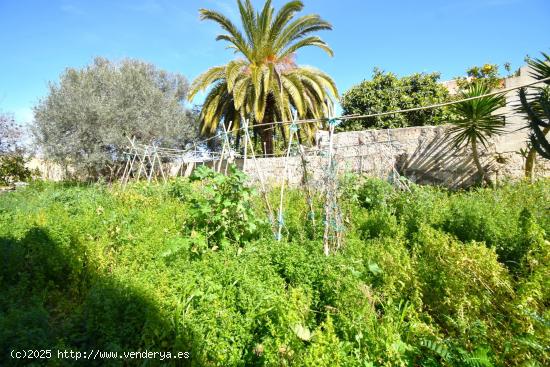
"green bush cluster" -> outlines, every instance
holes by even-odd
[[[205,169],[189,180],[181,179],[163,185],[136,183],[126,188],[33,182],[28,188],[0,196],[0,360],[7,365],[23,364],[8,357],[11,348],[183,351],[190,351],[190,359],[179,361],[147,361],[149,365],[232,366],[544,366],[550,364],[550,310],[550,248],[548,243],[550,188],[549,181],[459,192],[411,185],[411,191],[398,191],[385,182],[355,178],[344,185],[342,207],[346,228],[344,249],[326,258],[322,253],[322,201],[313,197],[316,222],[313,226],[306,199],[299,190],[290,190],[286,196],[284,241],[276,242],[266,222],[261,196],[245,184],[241,173],[234,171],[226,177]],[[92,365],[142,365],[146,361],[88,361]],[[56,360],[48,363],[67,366],[75,362]]]
[[[18,181],[27,181],[31,179],[33,172],[25,166],[26,161],[22,155],[14,154],[8,154],[0,156],[0,185],[10,185]]]
[[[371,80],[364,80],[351,88],[343,94],[340,101],[343,110],[342,115],[368,115],[418,107],[449,101],[449,90],[439,82],[440,73],[417,73],[400,78],[396,74],[375,68]],[[339,127],[340,131],[362,130],[370,128],[378,129],[387,128],[399,128],[413,126],[438,125],[450,122],[452,115],[449,110],[440,108],[415,111],[404,114],[395,114],[344,121]]]

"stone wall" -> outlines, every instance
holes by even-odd
[[[468,149],[457,151],[446,138],[447,125],[379,130],[368,130],[336,133],[334,137],[334,151],[339,173],[349,172],[362,173],[376,177],[387,178],[398,173],[417,183],[441,185],[452,188],[463,187],[472,183],[476,177],[476,170]],[[260,177],[270,184],[278,184],[288,174],[290,185],[300,185],[304,176],[304,163],[313,184],[322,184],[327,164],[328,131],[319,131],[317,135],[318,146],[305,151],[304,159],[297,150],[288,160],[287,172],[285,169],[286,157],[247,159],[245,163],[241,158],[235,161],[236,165],[250,176],[252,180],[259,181]],[[526,148],[527,130],[516,131],[511,130],[491,141],[487,149],[481,151],[481,160],[486,170],[494,180],[517,179],[524,177],[524,159],[519,151]],[[59,180],[64,178],[63,170],[60,166],[33,158],[29,167],[39,168],[44,179]],[[196,164],[183,165],[175,163],[164,169],[172,175],[190,175]],[[542,176],[550,176],[550,161],[539,158],[537,162],[537,175]],[[218,162],[207,162],[206,165],[218,167]],[[221,170],[225,171],[226,161],[221,164]]]
[[[38,169],[40,173],[40,177],[45,180],[56,181],[60,181],[65,179],[67,172],[61,165],[38,158],[34,157],[26,165],[29,169],[33,170]]]
[[[476,170],[468,149],[457,151],[446,137],[447,126],[428,126],[395,129],[358,131],[337,133],[334,137],[334,151],[340,173],[347,172],[362,173],[384,179],[397,174],[405,176],[414,182],[435,184],[453,188],[468,186],[476,179]],[[524,159],[518,150],[526,147],[526,132],[513,132],[499,137],[491,142],[487,148],[481,151],[481,162],[493,180],[516,179],[523,177]],[[249,158],[245,164],[241,161],[236,162],[256,181],[262,176],[267,182],[276,183],[285,175],[285,157],[276,158],[258,158],[256,162]],[[322,130],[318,135],[319,147],[309,151],[305,159],[308,172],[314,182],[321,182],[327,165],[326,150],[329,134]],[[303,162],[300,154],[288,158],[289,182],[293,185],[299,184],[303,177]],[[538,174],[544,176],[550,175],[550,162],[539,159]]]

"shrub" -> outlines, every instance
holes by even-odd
[[[398,110],[430,105],[446,101],[449,97],[449,91],[438,82],[441,74],[435,73],[425,74],[417,73],[406,77],[398,78],[394,73],[387,73],[378,69],[374,69],[372,80],[366,80],[355,86],[343,94],[341,101],[344,115],[364,115]],[[347,121],[342,124],[340,130],[359,130],[367,128],[395,128],[412,126],[435,125],[448,122],[450,115],[446,109],[429,109],[408,113],[374,117],[359,120]]]
[[[219,246],[228,241],[233,241],[241,244],[258,237],[263,223],[253,211],[251,202],[253,193],[253,189],[245,185],[246,175],[242,172],[237,170],[235,166],[231,166],[228,175],[219,174],[209,168],[203,166],[196,169],[191,179],[201,181],[201,194],[193,196],[190,201],[190,216],[193,222],[192,226],[198,230],[203,230],[210,244]]]
[[[5,185],[9,185],[15,182],[20,181],[24,182],[29,180],[32,176],[32,172],[25,165],[26,162],[22,155],[6,155],[0,156],[0,184]]]
[[[416,266],[422,286],[422,300],[426,310],[438,325],[463,346],[482,346],[486,343],[490,345],[493,351],[501,351],[507,337],[506,330],[501,330],[501,325],[506,322],[507,313],[506,306],[513,295],[511,281],[505,267],[498,262],[495,252],[478,243],[463,244],[446,235],[423,226],[415,238],[415,250]]]
[[[358,189],[357,198],[361,206],[367,209],[376,209],[388,206],[395,195],[395,191],[393,187],[389,182],[378,179],[369,179],[363,183],[363,185]]]

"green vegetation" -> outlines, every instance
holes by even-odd
[[[33,172],[25,166],[26,161],[24,157],[21,155],[8,154],[10,155],[0,155],[0,185],[10,185],[16,182],[25,182],[31,179]]]
[[[550,81],[546,81],[544,87],[534,87],[534,93],[529,93],[523,88],[518,91],[521,103],[520,111],[526,114],[531,131],[530,140],[531,146],[526,156],[525,173],[527,178],[533,179],[537,153],[541,155],[543,158],[550,159],[550,144],[546,136],[550,131]],[[531,74],[535,79],[541,80],[550,77],[550,56],[542,52],[543,59],[534,59],[528,58],[527,62],[532,71]]]
[[[358,85],[353,87],[342,96],[341,103],[344,115],[362,115],[379,113],[425,106],[448,101],[449,93],[445,86],[439,84],[440,75],[436,73],[426,74],[417,73],[407,77],[399,78],[393,73],[387,73],[375,68],[372,80],[366,80]],[[436,125],[449,122],[450,117],[449,112],[445,109],[429,109],[409,113],[372,117],[359,120],[353,120],[344,122],[341,127],[342,130],[360,130],[368,128],[396,128],[413,126]]]
[[[129,144],[129,139],[134,138],[139,142],[147,144],[156,143],[162,146],[180,148],[197,136],[198,130],[192,114],[182,106],[188,87],[187,81],[182,75],[169,73],[145,62],[128,59],[115,63],[103,58],[96,58],[92,64],[82,69],[67,68],[63,73],[58,84],[50,83],[48,95],[35,106],[34,135],[45,159],[73,168],[77,177],[93,181],[99,179],[115,180],[121,176],[127,157],[123,154]]]
[[[10,185],[18,181],[26,181],[31,178],[32,173],[29,169],[25,167],[26,160],[24,156],[25,151],[22,146],[21,141],[23,133],[21,126],[15,123],[13,116],[4,113],[0,113],[0,186]]]
[[[294,110],[300,119],[318,119],[327,117],[333,106],[333,99],[338,97],[336,85],[330,77],[319,70],[309,67],[300,67],[295,62],[295,53],[305,47],[318,47],[331,56],[333,52],[321,38],[310,34],[322,30],[330,30],[333,26],[316,15],[295,16],[303,9],[302,1],[290,1],[283,5],[276,14],[270,0],[266,1],[260,13],[255,10],[250,0],[237,0],[243,31],[222,14],[216,11],[201,9],[201,19],[215,21],[225,32],[216,38],[229,43],[229,48],[244,58],[232,61],[226,65],[211,68],[197,78],[193,83],[189,96],[191,100],[199,91],[211,88],[202,107],[200,118],[202,132],[206,134],[215,134],[221,121],[228,127],[230,122],[235,131],[243,125],[242,119],[250,119],[250,124],[261,137],[261,142],[265,145],[267,154],[273,154],[274,127],[269,123],[290,120]],[[310,139],[315,131],[315,123],[303,128]],[[287,129],[279,125],[283,136],[288,135]]]
[[[327,258],[322,251],[322,222],[313,226],[308,219],[308,205],[301,191],[290,190],[285,200],[285,240],[274,241],[257,192],[243,186],[243,175],[236,172],[225,178],[204,169],[190,180],[178,179],[166,185],[131,184],[126,190],[97,185],[33,183],[30,187],[0,196],[0,359],[7,365],[18,363],[7,356],[10,348],[189,351],[192,357],[183,363],[195,366],[492,366],[543,366],[549,364],[550,276],[549,215],[550,181],[458,192],[412,185],[411,192],[400,192],[384,181],[353,177],[345,181],[342,207],[347,228],[345,248]],[[315,211],[322,212],[322,203],[315,200]],[[141,365],[143,361],[128,361],[126,365]]]
[[[479,180],[485,180],[490,186],[492,182],[486,174],[481,164],[479,157],[478,145],[480,144],[484,147],[488,147],[489,139],[503,132],[505,121],[502,114],[497,113],[499,109],[505,106],[506,102],[505,96],[500,94],[485,96],[491,92],[491,88],[485,83],[477,82],[469,85],[467,90],[463,91],[459,95],[463,101],[452,105],[451,109],[457,116],[448,132],[456,149],[460,149],[466,146],[470,147],[473,160],[478,172]],[[467,100],[470,98],[475,98],[477,99]]]
[[[474,66],[466,70],[467,77],[460,77],[456,78],[457,83],[458,87],[462,90],[466,90],[473,84],[481,84],[490,90],[494,89],[498,89],[502,87],[504,83],[503,79],[500,75],[499,70],[499,66],[495,64],[485,64],[482,66]],[[509,65],[505,64],[505,69],[509,72]]]

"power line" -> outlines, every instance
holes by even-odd
[[[386,116],[395,114],[412,112],[443,107],[464,102],[507,93],[519,89],[550,81],[550,77],[546,77],[538,80],[521,85],[494,91],[483,95],[465,98],[457,100],[439,103],[431,105],[412,108],[361,115],[344,115],[339,117],[331,118],[309,119],[280,121],[261,124],[262,127],[271,126],[272,129],[275,129],[277,125],[306,124],[325,122],[332,120],[347,121],[377,117]],[[196,142],[195,141],[194,146],[205,144],[210,141],[221,137],[230,132],[221,132],[213,136]],[[196,148],[192,148],[179,151],[183,154],[194,150]],[[247,125],[231,132],[234,132],[249,129]]]

